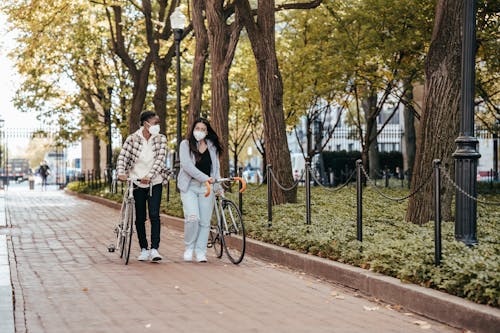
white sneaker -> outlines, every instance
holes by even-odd
[[[198,255],[197,253],[196,258],[197,262],[202,263],[206,263],[207,261],[206,255],[204,254]]]
[[[159,254],[158,250],[153,248],[152,250],[151,248],[151,255],[150,253],[151,261],[157,262],[155,261],[160,261],[164,258]]]
[[[138,257],[137,260],[142,261],[150,260],[149,259],[150,255],[150,251],[144,248],[142,250],[141,248],[141,253]]]
[[[193,253],[193,249],[186,249],[183,256],[184,261],[188,262],[192,261]]]

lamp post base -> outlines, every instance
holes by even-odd
[[[461,136],[456,139],[457,149],[453,155],[455,159],[455,181],[458,186],[456,189],[455,230],[455,238],[468,246],[473,246],[478,244],[477,235],[477,203],[473,198],[477,198],[477,166],[478,160],[481,156],[476,149],[478,141],[475,137],[465,136]]]

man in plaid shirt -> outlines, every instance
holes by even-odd
[[[135,224],[141,250],[138,260],[143,261],[150,260],[156,263],[164,258],[158,252],[160,240],[160,207],[162,191],[162,185],[166,180],[166,137],[160,133],[160,120],[157,114],[151,111],[146,111],[141,114],[140,121],[141,126],[139,130],[128,136],[117,159],[117,174],[119,180],[126,181],[128,177],[133,180],[136,215]],[[151,248],[149,248],[145,230],[146,212],[146,203],[151,224]]]

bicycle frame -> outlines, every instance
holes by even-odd
[[[222,248],[225,249],[226,254],[232,263],[239,264],[243,258],[245,250],[245,233],[243,221],[240,213],[235,203],[229,199],[225,197],[223,192],[216,193],[214,207],[217,226],[216,230],[211,232],[210,246],[213,246],[216,251],[216,256],[220,258],[223,252]],[[229,178],[223,178],[215,180],[214,183],[220,183],[226,181],[240,181],[242,186],[240,190],[241,193],[245,191],[246,187],[246,183],[241,177],[233,177]],[[232,235],[239,236],[240,241],[238,243],[234,243],[231,241]],[[209,196],[211,191],[211,186],[207,181],[206,185],[207,189],[205,196]],[[236,256],[234,250],[240,250],[240,254]],[[216,247],[217,243],[220,247],[218,251]],[[232,246],[228,247],[228,242]]]

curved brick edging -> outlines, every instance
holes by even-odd
[[[474,332],[497,333],[500,326],[500,310],[484,305],[479,304],[432,289],[422,287],[412,284],[403,283],[398,279],[386,276],[366,270],[315,256],[300,253],[281,247],[247,238],[246,252],[250,255],[311,274],[357,290],[366,295],[374,297],[388,303],[400,305],[406,309],[434,320],[442,322],[455,327],[465,328]],[[120,204],[100,197],[77,193],[66,190],[67,193],[120,210]],[[183,231],[183,219],[161,214],[161,223],[177,230]]]
[[[7,236],[2,234],[0,237],[0,332],[11,333],[15,332],[14,323],[14,307],[13,300],[14,302],[11,278],[7,240]],[[0,194],[0,227],[7,227],[5,212],[4,194]]]

